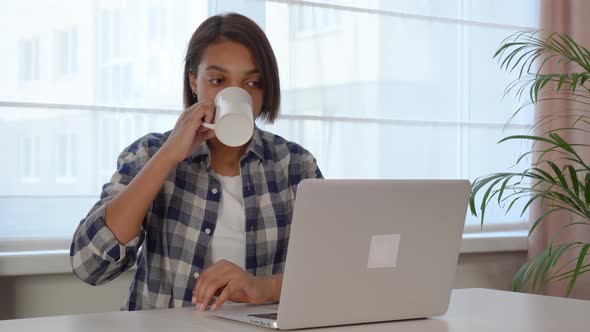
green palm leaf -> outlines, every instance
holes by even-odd
[[[485,218],[485,213],[490,204],[507,205],[506,213],[520,201],[524,202],[521,217],[535,201],[548,206],[547,210],[533,221],[529,231],[529,235],[552,214],[561,211],[580,217],[581,221],[572,222],[563,227],[580,226],[590,226],[590,166],[580,153],[578,149],[589,149],[590,144],[568,142],[564,137],[574,132],[590,134],[590,91],[588,84],[590,77],[590,51],[569,36],[555,33],[547,34],[539,32],[517,32],[503,41],[493,57],[498,60],[501,69],[518,73],[517,79],[507,86],[504,96],[513,91],[519,100],[527,90],[530,101],[522,104],[507,121],[507,126],[524,108],[544,102],[567,102],[574,106],[567,115],[557,113],[539,118],[532,128],[536,132],[555,121],[560,121],[560,127],[540,133],[512,135],[501,139],[498,143],[516,140],[525,141],[531,144],[531,149],[518,156],[515,166],[525,161],[532,163],[521,172],[503,172],[477,178],[473,183],[469,205],[471,213],[477,217],[479,212],[482,226]],[[555,280],[568,280],[567,295],[569,296],[580,275],[590,271],[590,264],[586,259],[590,247],[589,243],[573,242],[554,244],[552,240],[548,248],[525,263],[514,276],[513,285],[514,290],[522,290],[528,287],[534,292],[540,292],[548,282]],[[568,252],[576,249],[576,258],[565,262],[561,258]],[[561,125],[566,120],[569,126]],[[550,63],[552,71],[548,71]]]

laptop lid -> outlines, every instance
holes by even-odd
[[[288,329],[430,317],[444,314],[447,309],[454,278],[466,215],[470,186],[467,180],[314,180],[303,180],[299,185],[294,210],[278,315],[278,328]]]

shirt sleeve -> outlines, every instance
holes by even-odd
[[[305,179],[324,179],[323,175],[317,164],[315,157],[310,152],[298,145],[290,142],[289,146],[289,150],[291,154],[291,159],[289,165],[289,182],[296,194],[298,184]]]
[[[145,236],[145,231],[143,227],[139,234],[125,245],[120,244],[105,222],[105,213],[107,204],[115,197],[124,190],[134,177],[148,161],[150,157],[148,140],[144,137],[133,144],[120,154],[117,161],[117,170],[112,177],[110,182],[104,185],[102,191],[100,199],[91,209],[86,217],[81,221],[74,234],[70,250],[70,260],[74,274],[83,281],[91,285],[100,285],[112,280],[135,264],[139,248],[142,244]]]
[[[305,168],[305,177],[303,178],[312,179],[322,179],[324,178],[322,173],[317,164],[317,162],[314,156],[310,153],[308,153],[305,157],[304,166],[305,164],[304,170]]]

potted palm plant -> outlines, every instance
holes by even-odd
[[[565,101],[572,106],[566,114],[537,118],[535,125],[537,134],[514,135],[503,138],[499,143],[514,140],[523,140],[531,143],[532,148],[520,156],[516,163],[526,163],[525,171],[495,173],[476,179],[473,184],[470,202],[470,212],[479,217],[483,226],[486,209],[491,204],[500,204],[507,212],[519,206],[521,217],[534,202],[548,206],[548,210],[531,222],[529,236],[553,213],[564,211],[576,217],[576,221],[564,225],[560,230],[573,224],[590,227],[590,160],[584,160],[580,151],[590,146],[584,142],[572,143],[563,138],[565,132],[579,131],[590,134],[590,123],[588,115],[590,110],[590,91],[586,84],[590,76],[590,51],[568,36],[556,33],[548,34],[537,32],[519,32],[504,40],[494,56],[503,70],[518,72],[517,79],[506,88],[506,92],[514,92],[519,99],[525,96],[528,100],[514,114],[511,119],[527,105],[558,101]],[[539,293],[550,281],[565,280],[567,284],[565,296],[569,296],[579,276],[590,271],[590,263],[586,262],[590,243],[577,241],[555,243],[557,232],[546,249],[526,262],[513,278],[513,289],[520,292],[526,288]],[[568,126],[543,131],[538,129],[556,118],[563,122],[565,116]],[[560,259],[573,252],[574,259]]]

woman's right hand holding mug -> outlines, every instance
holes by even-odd
[[[174,128],[171,133],[166,142],[160,151],[173,160],[176,164],[187,158],[195,149],[207,140],[215,136],[215,131],[202,126],[203,122],[211,123],[213,121],[215,112],[213,103],[204,101],[206,102],[197,102],[183,112],[177,121]]]

